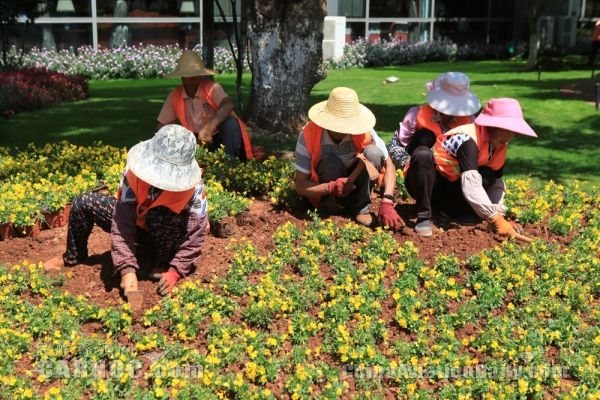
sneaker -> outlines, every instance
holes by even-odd
[[[373,215],[372,217],[371,213],[367,213],[365,214],[357,214],[355,217],[355,221],[359,224],[369,227],[372,227],[374,222]]]
[[[428,219],[417,223],[415,227],[415,231],[419,236],[426,237],[431,237],[433,234],[433,226],[431,222],[432,221]]]

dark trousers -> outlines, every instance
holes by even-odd
[[[416,201],[415,207],[418,219],[430,219],[434,210],[448,209],[461,214],[473,214],[474,212],[464,197],[462,190],[460,179],[454,182],[450,181],[442,175],[436,170],[432,152],[430,148],[423,146],[418,146],[411,157],[410,166],[406,174],[405,181],[406,186],[409,193]],[[478,170],[482,177],[483,189],[487,189],[493,185],[498,177],[492,170],[486,167],[480,167]]]
[[[85,261],[88,256],[88,239],[95,224],[106,232],[110,232],[117,201],[115,197],[99,193],[86,193],[74,198],[69,219],[67,237],[67,247],[63,257],[65,265],[74,265]],[[136,229],[137,243],[150,243],[156,250],[156,267],[167,267],[186,237],[187,213],[177,214],[165,207],[157,207],[151,209],[146,215],[147,231],[139,228]]]
[[[325,202],[336,200],[350,213],[354,215],[359,214],[368,214],[371,202],[371,192],[375,185],[376,181],[371,181],[367,171],[364,168],[354,182],[355,188],[348,196],[335,198],[330,195],[323,198],[322,201]],[[317,172],[319,176],[319,182],[327,182],[335,180],[341,177],[346,177],[350,175],[356,166],[355,162],[350,168],[346,168],[341,159],[335,156],[331,155],[321,160],[317,166]],[[384,161],[384,154],[376,145],[372,144],[364,148],[363,153],[368,160],[380,171]]]
[[[600,47],[600,41],[592,41],[588,60],[588,66],[592,66],[594,64],[596,56]]]
[[[228,116],[221,124],[218,129],[218,132],[213,136],[212,141],[208,148],[209,151],[213,151],[217,149],[223,144],[226,153],[239,159],[246,160],[246,156],[243,143],[241,129],[239,124],[236,118],[232,116]]]

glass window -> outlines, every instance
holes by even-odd
[[[365,23],[359,22],[351,22],[346,24],[346,32],[345,39],[346,43],[351,43],[356,40],[360,38],[365,38]]]
[[[97,15],[100,17],[126,17],[177,17],[200,16],[200,0],[97,0]]]
[[[600,0],[587,0],[585,6],[585,17],[588,18],[599,18],[600,16]]]
[[[177,23],[135,24],[126,24],[98,23],[98,36],[99,48],[108,48],[135,44],[176,45],[180,47],[190,49],[200,43],[200,24]]]
[[[436,22],[434,28],[434,36],[436,39],[447,38],[457,43],[474,42],[485,42],[487,37],[487,22],[476,22],[470,21],[466,18],[462,18],[457,22]],[[502,27],[512,32],[512,25],[509,29],[507,23],[503,23]]]
[[[76,49],[81,46],[92,46],[92,24],[35,24],[23,29],[21,36],[13,43],[19,47],[21,46],[21,41],[24,37],[25,50],[33,47],[44,48],[51,50],[62,50],[72,48]]]
[[[370,9],[369,13],[370,17],[381,17],[385,18],[396,17],[401,17],[414,18],[427,17],[429,0],[370,0]]]
[[[91,0],[47,0],[45,3],[46,13],[44,16],[49,17],[91,17]]]
[[[365,17],[365,0],[339,0],[338,7],[338,16],[342,16],[360,18]]]
[[[427,41],[429,36],[429,23],[406,23],[386,22],[384,23],[373,23],[369,24],[369,40],[372,41],[381,40],[388,41],[392,40],[414,42]]]
[[[436,0],[435,7],[435,16],[441,18],[465,17],[476,18],[487,18],[488,14],[488,5],[491,0],[463,0],[459,1],[453,0]]]
[[[492,0],[492,7],[490,16],[493,18],[508,18],[513,19],[515,16],[515,0]]]
[[[231,17],[233,14],[233,8],[230,0],[219,0],[219,4],[220,4],[226,17]],[[214,7],[214,13],[215,21],[222,21],[221,15],[217,6],[216,0],[215,2]],[[239,18],[241,15],[241,0],[236,0],[236,16]]]

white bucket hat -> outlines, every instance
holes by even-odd
[[[458,72],[447,72],[439,75],[435,81],[429,82],[426,86],[428,90],[427,98],[427,102],[432,108],[441,113],[452,116],[465,116],[474,115],[481,107],[478,97],[470,91],[470,84],[469,79],[464,73]]]
[[[164,126],[155,134],[153,138],[139,143],[130,149],[127,156],[127,166],[138,178],[155,187],[163,190],[177,192],[185,191],[195,187],[201,180],[202,171],[195,158],[196,146],[196,141],[193,134],[187,129],[179,125],[172,124]]]
[[[374,127],[376,120],[372,112],[366,107],[360,104],[356,92],[350,88],[342,87],[337,87],[332,90],[328,100],[315,104],[309,109],[308,116],[313,122],[321,127],[331,131],[345,134],[356,135],[362,134],[369,131]]]
[[[165,75],[166,78],[183,77],[185,78],[199,76],[215,75],[215,71],[206,68],[204,63],[198,54],[190,50],[184,50],[178,61],[174,71]]]

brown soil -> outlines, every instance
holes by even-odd
[[[261,255],[266,255],[272,248],[271,238],[276,229],[289,220],[300,227],[306,220],[305,212],[296,210],[292,213],[275,209],[269,203],[262,200],[255,200],[249,211],[237,220],[234,237],[220,238],[212,234],[208,236],[195,269],[190,278],[208,282],[225,273],[232,254],[228,246],[233,240],[245,238],[251,241]],[[501,239],[488,231],[485,222],[475,226],[462,226],[442,218],[433,220],[437,228],[432,238],[422,238],[414,233],[414,221],[410,214],[410,204],[400,204],[397,208],[407,225],[402,231],[393,234],[400,245],[409,240],[414,242],[424,260],[432,262],[438,254],[455,254],[459,259],[463,260],[485,248],[491,248],[501,243]],[[110,254],[110,235],[96,227],[91,234],[88,244],[90,256],[85,264],[69,267],[62,267],[57,271],[49,271],[50,274],[71,272],[70,277],[66,280],[64,289],[74,294],[82,294],[92,301],[100,305],[117,304],[121,298],[118,286],[118,280],[113,275]],[[0,242],[0,263],[12,265],[26,260],[30,262],[39,262],[61,255],[65,248],[67,227],[42,231],[38,238],[20,238]],[[145,309],[159,301],[154,282],[142,279],[139,288],[145,292]],[[143,247],[138,253],[142,268],[151,269],[153,265]],[[526,233],[538,237],[546,236],[539,226],[526,227]],[[333,220],[340,225],[347,222],[346,218],[334,215]]]

